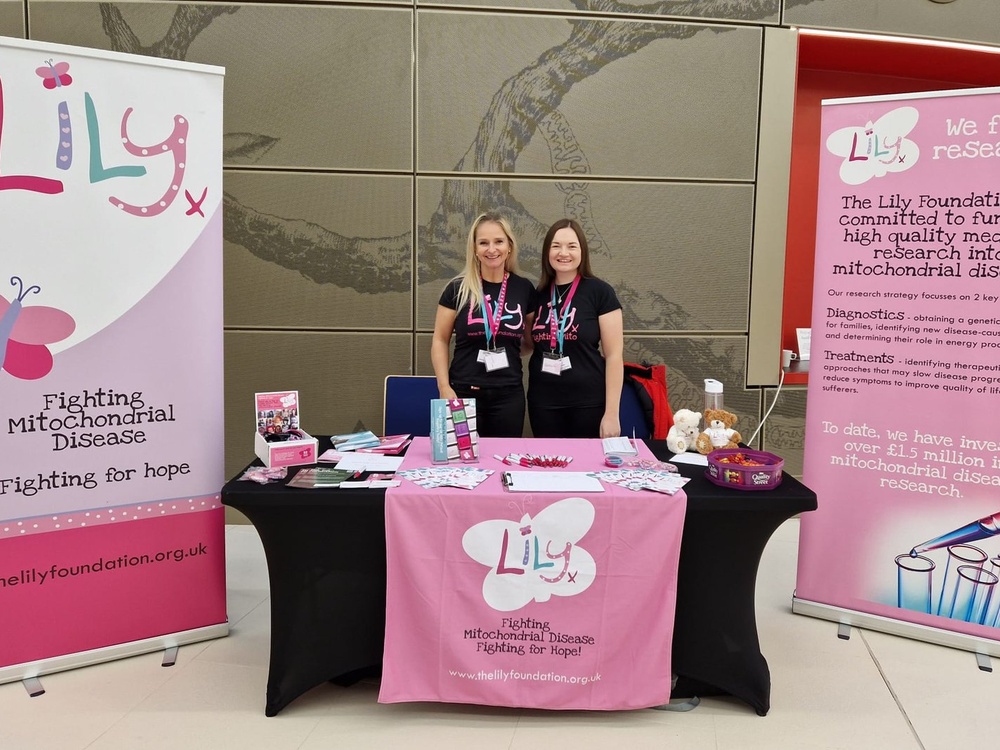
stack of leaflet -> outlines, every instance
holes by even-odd
[[[593,472],[592,475],[603,481],[615,484],[634,491],[649,490],[671,495],[677,492],[690,479],[675,472],[649,469],[634,469],[625,468]]]
[[[342,482],[352,479],[356,474],[355,472],[341,470],[333,468],[314,467],[316,468],[304,468],[298,471],[293,478],[286,483],[286,487],[313,488],[335,488],[340,486]]]
[[[404,434],[402,435],[397,435],[381,437],[378,445],[366,448],[358,448],[357,451],[367,453],[378,453],[386,455],[400,455],[411,442],[411,434]]]
[[[628,437],[620,436],[622,437],[611,437],[602,439],[602,447],[605,455],[637,455],[638,451],[636,447],[634,439],[630,441]]]
[[[424,488],[452,487],[473,490],[495,472],[491,470],[464,465],[450,466],[445,466],[409,469],[397,472],[397,476],[413,482]]]
[[[380,438],[370,431],[361,431],[358,432],[332,436],[330,439],[335,451],[341,452],[354,451],[359,449],[377,447],[380,443]]]

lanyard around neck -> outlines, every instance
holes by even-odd
[[[503,278],[497,301],[492,316],[490,314],[485,295],[485,282],[481,279],[484,291],[483,298],[481,302],[481,308],[487,343],[487,348],[490,348],[492,339],[496,336],[503,313],[508,278],[509,274],[505,272]]]
[[[561,312],[557,308],[556,284],[553,280],[551,287],[550,336],[550,349],[555,352],[558,343],[558,349],[560,356],[563,352],[564,336],[568,322],[572,299],[582,278],[577,274],[567,294]]]

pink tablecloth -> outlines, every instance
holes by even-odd
[[[595,471],[605,468],[600,440],[481,439],[480,467],[494,470],[494,474],[474,491],[451,488],[425,489],[406,480],[386,492],[385,515],[388,571],[385,646],[380,702],[433,701],[557,709],[636,709],[662,704],[669,700],[671,648],[678,560],[686,502],[682,491],[672,496],[646,491],[635,492],[606,483],[604,493],[505,493],[499,475],[509,468],[492,457],[510,452],[573,455],[568,471]],[[429,440],[417,437],[408,450],[402,469],[431,466]],[[641,455],[653,458],[642,445]]]

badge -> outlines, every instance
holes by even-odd
[[[493,351],[489,350],[483,351],[484,359],[483,359],[487,372],[491,372],[502,369],[507,368],[509,364],[506,348]]]
[[[558,353],[552,352],[544,352],[542,360],[542,372],[559,376],[564,368],[563,363],[563,358]]]

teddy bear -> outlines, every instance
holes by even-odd
[[[706,427],[697,438],[696,445],[697,451],[702,454],[708,454],[717,449],[724,448],[737,448],[742,437],[738,431],[732,428],[739,419],[735,414],[724,410],[710,408],[705,410],[704,415]]]
[[[702,413],[683,408],[676,411],[673,415],[674,422],[666,435],[666,444],[669,450],[676,454],[685,452],[689,450],[694,450],[699,433],[699,427],[701,420]]]

